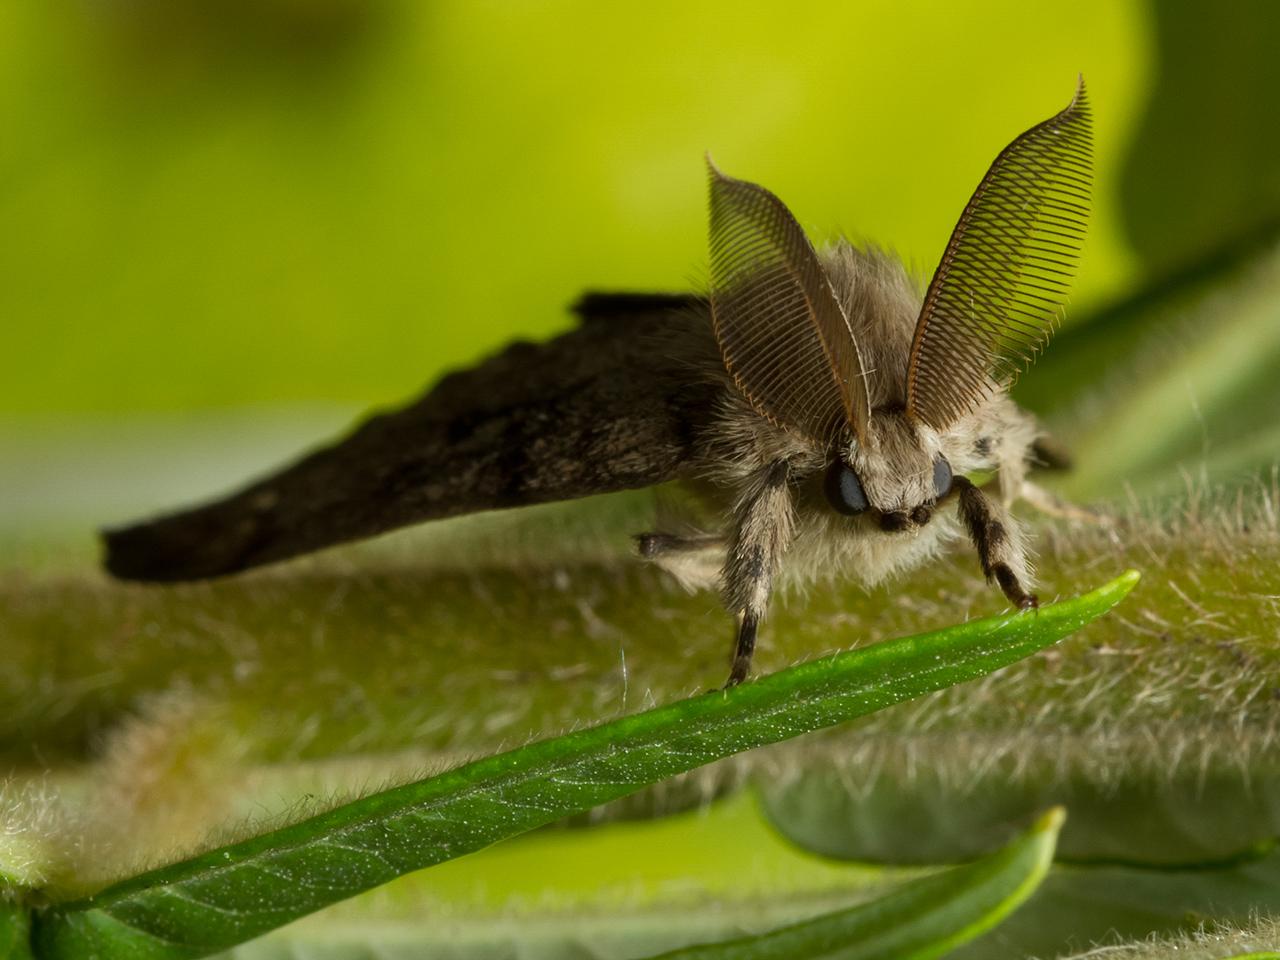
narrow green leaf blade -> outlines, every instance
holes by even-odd
[[[1037,888],[1050,867],[1057,838],[1065,813],[1056,807],[1041,817],[1030,830],[1003,848],[979,860],[904,884],[884,897],[761,935],[663,953],[661,960],[817,960],[821,958],[864,960],[886,957],[914,960],[935,958],[987,931],[1024,902]]]
[[[126,880],[94,896],[55,907],[37,916],[34,937],[40,959],[204,957],[411,871],[447,860],[628,794],[644,786],[723,757],[848,720],[994,671],[1053,643],[1105,612],[1131,590],[1139,576],[1132,570],[1094,592],[1029,613],[1009,614],[886,642],[812,661],[726,692],[709,693],[485,759],[432,778],[376,794],[288,827]]]

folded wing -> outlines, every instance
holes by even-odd
[[[372,417],[348,436],[227,497],[199,507],[105,533],[105,566],[117,578],[174,581],[221,576],[431,519],[647,486],[674,478],[692,455],[699,438],[693,425],[713,403],[714,384],[693,379],[672,348],[698,332],[709,342],[709,321],[700,302],[603,299],[617,310],[583,308],[583,326],[545,344],[518,343],[472,369],[449,375],[411,406]]]

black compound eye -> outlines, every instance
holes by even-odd
[[[869,503],[864,490],[855,472],[846,464],[838,460],[827,470],[825,482],[825,494],[830,504],[837,512],[847,515],[859,514],[868,508]]]
[[[942,499],[952,488],[953,476],[952,470],[946,458],[940,457],[933,464],[933,480],[936,499]]]

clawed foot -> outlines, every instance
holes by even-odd
[[[1037,609],[1040,604],[1036,595],[1026,592],[1011,568],[1006,563],[997,563],[993,565],[991,573],[1009,601],[1020,610]]]
[[[725,690],[729,690],[743,682],[748,677],[750,669],[750,660],[745,661],[735,660],[728,678],[721,689]]]

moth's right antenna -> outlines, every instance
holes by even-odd
[[[1005,389],[1045,345],[1060,314],[1077,263],[1089,215],[1092,178],[1091,118],[1082,77],[1074,97],[1064,110],[1019,136],[997,156],[961,215],[930,284],[917,325],[907,367],[907,415],[940,431],[970,413],[996,390]]]

